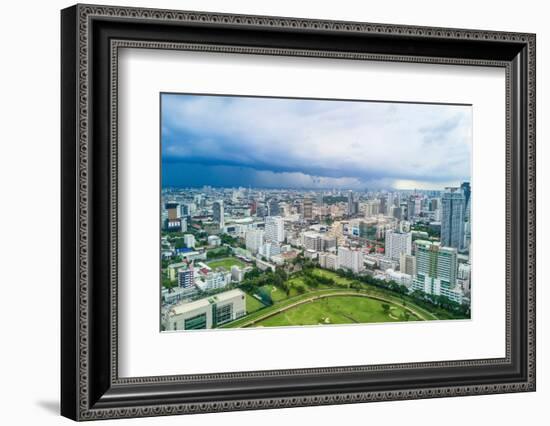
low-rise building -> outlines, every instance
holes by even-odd
[[[165,315],[163,319],[164,330],[188,330],[211,329],[246,315],[246,297],[244,292],[238,289],[235,289],[191,302],[178,304],[169,310]]]

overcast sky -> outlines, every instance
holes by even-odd
[[[463,106],[317,100],[209,96],[197,95],[163,94],[161,98],[162,105],[161,128],[163,186],[243,186],[280,188],[395,189],[438,189],[470,180],[472,129],[472,110],[470,106]]]

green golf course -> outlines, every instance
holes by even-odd
[[[350,296],[329,296],[309,301],[287,309],[280,313],[254,323],[254,326],[272,327],[273,326],[343,324],[412,321],[420,320],[414,313],[407,309],[365,296],[357,295]]]

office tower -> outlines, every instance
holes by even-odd
[[[267,216],[267,210],[264,204],[256,204],[256,216],[259,217],[263,217]]]
[[[265,237],[266,241],[279,242],[284,242],[284,221],[282,217],[278,216],[270,216],[266,218],[265,225]]]
[[[213,203],[213,220],[219,223],[219,229],[223,229],[225,225],[224,222],[224,209],[223,200],[218,200]]]
[[[347,212],[349,216],[351,216],[355,214],[357,212],[354,212],[354,201],[353,194],[352,190],[349,190],[348,195],[348,201]]]
[[[277,200],[273,199],[272,199],[267,202],[268,211],[268,216],[277,216],[280,214],[279,207],[279,203]]]
[[[442,201],[438,198],[433,198],[429,200],[429,210],[431,211],[435,211],[439,209],[440,207],[440,201]]]
[[[392,209],[392,213],[391,211],[393,217],[399,220],[402,220],[403,218],[403,211],[401,207],[397,207],[395,205]]]
[[[413,278],[416,274],[416,257],[412,255],[408,254],[402,253],[400,257],[400,270],[401,272],[412,276]]]
[[[461,185],[461,190],[465,198],[465,205],[467,206],[470,200],[471,193],[471,189],[470,182],[463,182]]]
[[[410,220],[414,218],[419,216],[422,209],[422,198],[416,195],[411,195],[407,203],[407,216],[408,220]]]
[[[433,242],[419,240],[415,241],[416,249],[416,275],[413,281],[413,290],[419,290],[431,295],[440,296],[444,296],[458,303],[462,303],[463,294],[461,287],[456,285],[457,265],[457,252],[456,248],[444,247],[438,242]]]
[[[312,220],[313,218],[313,206],[311,198],[304,198],[303,203],[302,209],[303,215],[304,220]]]
[[[470,220],[471,205],[470,201],[471,197],[471,189],[470,182],[463,182],[461,185],[461,189],[463,194],[465,198],[465,221],[469,222]]]
[[[379,209],[379,213],[383,215],[387,215],[388,213],[388,197],[386,196],[382,196],[380,199]]]
[[[194,284],[194,273],[193,264],[191,264],[187,267],[185,267],[178,270],[178,283],[179,287],[188,288],[193,286]]]
[[[441,245],[448,247],[453,247],[460,251],[464,249],[464,225],[465,203],[465,198],[462,192],[457,188],[446,188],[441,200],[442,207],[441,222]]]
[[[245,232],[245,241],[246,249],[255,254],[259,251],[259,249],[264,241],[264,231],[257,229],[252,229]]]
[[[365,217],[377,216],[380,212],[380,200],[368,200],[365,204]]]
[[[322,207],[324,203],[324,200],[323,193],[320,193],[316,195],[316,202],[317,206]]]
[[[405,233],[388,230],[385,236],[385,257],[399,262],[401,254],[411,255],[412,240],[412,236],[410,232]]]
[[[345,247],[338,247],[338,264],[340,268],[348,269],[355,273],[358,273],[364,270],[363,257],[362,252]]]

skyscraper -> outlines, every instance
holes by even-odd
[[[353,194],[352,190],[349,190],[348,195],[348,201],[347,212],[349,216],[351,216],[355,214],[354,209],[354,201]]]
[[[471,189],[470,182],[463,182],[461,185],[461,189],[463,194],[465,198],[465,221],[469,222],[470,216],[471,207],[470,203],[471,193]]]
[[[268,207],[268,216],[277,216],[280,214],[279,203],[276,199],[270,199],[267,205]]]
[[[441,245],[448,247],[453,247],[460,251],[464,249],[464,226],[465,204],[465,198],[460,189],[455,187],[456,188],[447,188],[441,199],[442,210],[441,219]]]
[[[411,195],[407,203],[407,216],[408,220],[410,220],[420,215],[421,210],[421,203],[422,199],[416,195]]]
[[[303,216],[304,220],[312,220],[313,218],[313,209],[312,202],[311,198],[304,198],[303,203]]]
[[[415,241],[416,249],[416,275],[413,281],[413,290],[419,290],[431,295],[444,296],[458,303],[462,303],[463,294],[461,287],[456,285],[457,265],[457,250],[454,248],[444,247],[439,243],[420,240]]]
[[[213,220],[219,223],[219,227],[220,229],[224,228],[225,224],[224,223],[224,209],[223,200],[218,200],[213,203]]]

